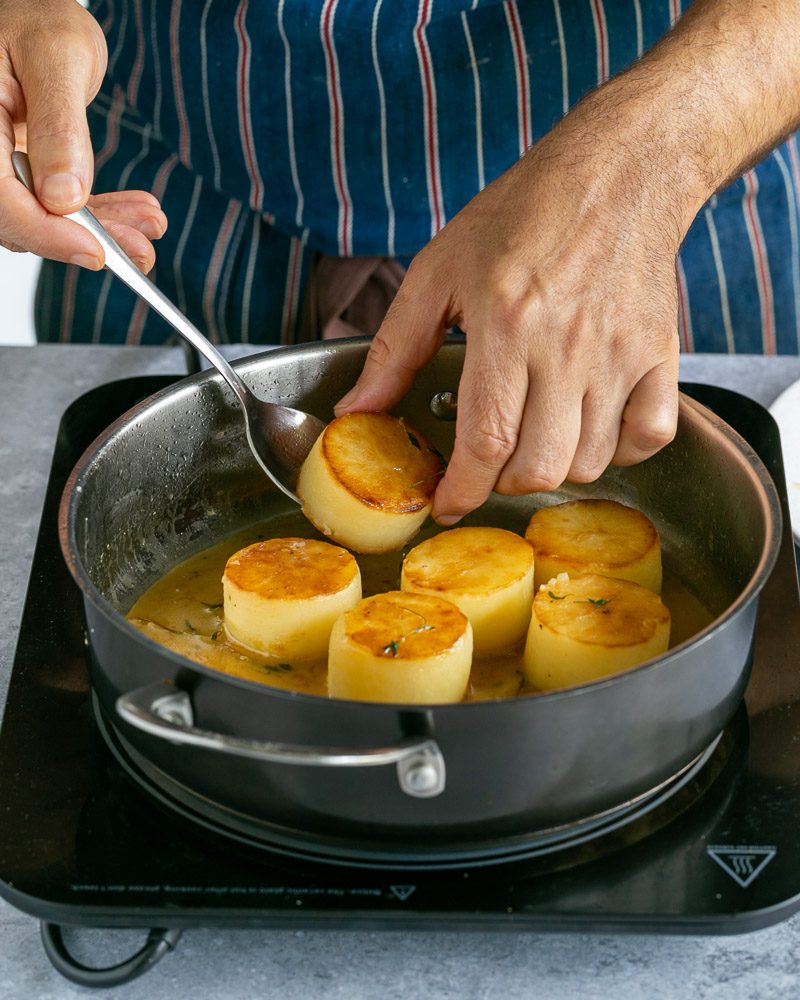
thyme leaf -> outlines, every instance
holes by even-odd
[[[401,635],[399,639],[393,640],[381,649],[384,655],[390,655],[394,657],[398,656],[400,644],[413,635],[417,633],[433,630],[436,626],[429,624],[423,615],[413,609],[399,606],[404,610],[414,615],[422,620],[422,624]]]
[[[555,594],[552,590],[548,590],[548,596],[553,600],[564,600],[567,595],[560,596]]]
[[[610,600],[601,598],[599,599],[595,599],[589,598],[586,602],[599,607],[600,607],[610,602],[608,601]]]
[[[276,674],[290,672],[293,670],[293,666],[288,663],[279,663],[275,664],[262,664],[263,669],[267,672],[272,674]]]

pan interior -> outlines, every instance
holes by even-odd
[[[72,535],[68,544],[86,580],[116,610],[124,613],[147,587],[179,562],[226,537],[291,509],[252,460],[234,401],[219,379],[206,374],[184,381],[123,418],[83,457],[66,490]],[[660,534],[666,572],[696,595],[715,617],[723,613],[749,583],[763,556],[770,508],[754,457],[736,435],[692,401],[683,401],[676,439],[651,459],[630,468],[609,468],[597,482],[584,485],[567,484],[552,493],[515,497],[494,495],[462,523],[492,525],[523,533],[535,508],[579,497],[607,497],[639,508],[653,520]],[[358,374],[366,348],[362,342],[346,342],[337,352],[316,344],[302,351],[268,353],[242,367],[243,376],[261,395],[331,418],[333,405]],[[452,449],[455,424],[434,418],[429,403],[438,392],[456,390],[463,349],[452,343],[420,374],[413,390],[395,411],[429,438],[446,456]]]

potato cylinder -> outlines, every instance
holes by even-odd
[[[225,625],[226,632],[231,639],[276,660],[313,660],[325,657],[333,624],[340,614],[358,603],[361,598],[361,579],[359,567],[351,553],[340,547],[319,540],[300,538],[276,538],[256,543],[234,553],[227,561],[222,579]]]
[[[565,573],[541,587],[536,594],[524,655],[524,671],[529,682],[540,690],[550,690],[585,683],[633,667],[665,652],[669,646],[670,613],[659,597],[650,590],[630,581],[593,575],[571,578]]]
[[[491,527],[461,527],[442,532],[422,542],[410,551],[402,564],[401,590],[437,595],[452,602],[467,616],[473,628],[474,652],[479,656],[511,651],[524,643],[530,619],[534,584],[534,552],[525,539],[507,530]]]
[[[331,697],[369,701],[428,704],[460,701],[466,693],[472,661],[472,629],[466,617],[450,602],[428,595],[391,591],[366,598],[338,619],[331,633],[328,662],[328,690]]]

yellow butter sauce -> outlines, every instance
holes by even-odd
[[[153,639],[189,659],[233,676],[307,694],[327,696],[327,666],[325,662],[288,664],[271,661],[228,638],[224,627],[221,580],[228,557],[240,548],[268,537],[320,537],[299,511],[290,511],[229,537],[176,566],[140,596],[126,617]],[[507,655],[475,660],[465,701],[484,700],[536,693],[524,680],[521,651]],[[671,612],[671,647],[681,643],[709,624],[713,616],[689,590],[665,572],[662,599]],[[400,572],[404,551],[378,555],[356,555],[361,571],[364,596],[399,588]],[[432,523],[410,542],[412,546],[438,530]]]

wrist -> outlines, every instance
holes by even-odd
[[[618,169],[631,185],[631,196],[671,217],[680,242],[700,209],[711,196],[752,166],[800,125],[800,49],[796,41],[800,27],[800,7],[795,0],[774,0],[769,4],[752,5],[751,0],[695,0],[673,28],[643,59],[589,95],[574,111],[597,116],[609,124],[607,139],[616,145]]]
[[[661,100],[651,89],[643,89],[622,75],[587,95],[554,130],[551,136],[562,148],[571,150],[568,169],[573,170],[590,211],[616,216],[629,233],[641,232],[657,242],[666,253],[676,253],[698,211],[716,189],[703,167],[702,153],[670,116]]]

